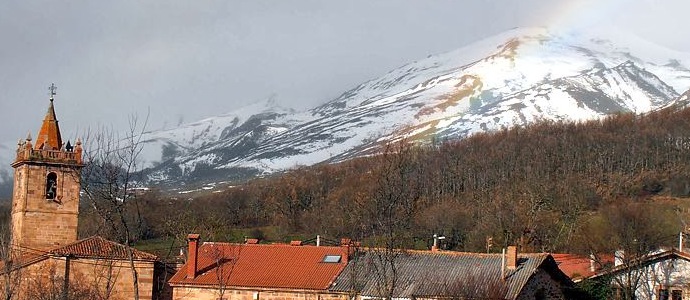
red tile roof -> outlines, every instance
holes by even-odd
[[[127,249],[125,245],[113,242],[99,236],[92,236],[61,247],[50,250],[46,252],[41,251],[36,253],[30,253],[24,254],[13,260],[10,270],[19,269],[43,260],[47,259],[52,256],[68,256],[82,258],[109,259],[116,260],[128,260]],[[133,259],[139,261],[157,261],[158,257],[152,254],[131,248],[133,251]],[[6,261],[0,261],[0,274],[4,274],[8,269],[5,265]]]
[[[198,249],[198,270],[195,278],[187,278],[187,263],[168,281],[172,285],[218,285],[223,282],[226,287],[249,287],[299,289],[326,290],[345,267],[347,263],[347,247],[315,246],[293,246],[281,244],[241,244],[219,243],[205,243]],[[337,263],[329,263],[323,262],[325,255],[339,255],[343,258]]]
[[[599,256],[598,262],[595,262],[595,271],[591,271],[591,262],[589,257],[575,254],[551,254],[554,259],[557,263],[559,268],[564,273],[574,280],[579,280],[593,276],[602,268],[601,264],[608,264],[613,263],[613,255]]]
[[[128,247],[125,245],[113,242],[99,236],[91,236],[93,237],[86,238],[65,246],[50,250],[49,254],[61,256],[72,256],[86,258],[96,258],[119,259],[125,260],[128,259]],[[158,256],[132,248],[134,260],[142,260],[153,261],[158,260]]]
[[[49,257],[43,253],[43,255],[37,254],[24,254],[12,260],[8,266],[6,261],[0,261],[0,274],[4,274],[8,271],[13,271],[46,259]]]

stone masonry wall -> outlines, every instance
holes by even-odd
[[[36,164],[23,164],[15,168],[15,183],[12,208],[12,218],[13,244],[23,247],[27,250],[34,249],[45,250],[68,244],[77,240],[77,226],[80,185],[78,171],[69,166]],[[51,172],[57,173],[57,196],[55,200],[47,200],[45,193],[47,175]]]
[[[327,291],[285,290],[248,289],[227,288],[223,293],[222,300],[347,300],[347,295],[342,294],[330,293]],[[221,299],[221,294],[217,287],[210,287],[206,288],[196,287],[173,287],[173,300],[189,300],[193,299],[206,300],[216,300]]]
[[[13,281],[16,288],[13,299],[24,300],[35,299],[39,296],[44,297],[61,293],[65,283],[64,278],[69,274],[68,290],[73,292],[78,291],[91,293],[91,297],[102,299],[122,300],[134,298],[133,280],[131,270],[127,261],[116,261],[101,259],[69,259],[69,271],[66,273],[66,260],[63,256],[46,259],[30,265],[15,272],[12,276],[20,279]],[[134,262],[138,277],[139,299],[153,299],[154,279],[154,267],[153,262]],[[0,288],[0,295],[5,292]],[[110,294],[106,287],[110,286]]]
[[[562,291],[560,284],[551,278],[551,277],[547,272],[542,269],[538,269],[538,271],[534,274],[532,276],[516,299],[521,300],[559,300],[566,299]]]

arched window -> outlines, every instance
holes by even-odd
[[[47,175],[46,184],[46,199],[48,200],[52,200],[56,199],[57,187],[57,174],[53,172],[51,172]]]

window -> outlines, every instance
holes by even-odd
[[[57,185],[57,174],[53,172],[51,172],[47,175],[46,184],[46,191],[45,195],[47,200],[52,200],[56,199]]]
[[[323,262],[328,263],[339,263],[341,260],[341,255],[326,255],[323,260]]]
[[[683,298],[683,292],[681,289],[673,288],[660,288],[658,291],[658,299],[661,300],[682,300]]]
[[[671,300],[682,300],[682,290],[675,289],[671,291]]]

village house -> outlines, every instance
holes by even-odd
[[[401,251],[391,252],[384,249],[367,249],[356,259],[352,259],[346,268],[336,280],[330,290],[334,292],[354,292],[360,295],[360,299],[380,299],[384,298],[405,299],[574,299],[572,282],[558,267],[553,258],[547,253],[529,254],[518,254],[516,246],[510,246],[506,255],[498,254],[488,254],[445,251]]]
[[[78,240],[77,231],[81,185],[80,172],[83,166],[81,141],[77,140],[74,146],[69,142],[63,143],[54,107],[54,86],[52,86],[49,107],[35,141],[30,136],[19,142],[14,164],[14,185],[11,214],[11,240],[4,252],[8,254],[0,265],[3,285],[0,293],[13,299],[37,299],[37,295],[46,296],[54,294],[70,298],[99,299],[132,299],[134,295],[134,278],[129,257],[133,258],[135,274],[137,278],[139,299],[164,299],[166,295],[164,277],[166,269],[156,256],[96,236]]]
[[[333,292],[328,289],[347,264],[350,248],[348,244],[340,246],[320,246],[304,245],[297,240],[289,244],[258,244],[254,238],[243,244],[210,242],[200,243],[199,234],[189,234],[188,257],[186,262],[168,282],[173,289],[173,299],[248,300],[287,300],[291,299],[310,300],[344,300],[348,298],[345,293]]]
[[[675,300],[690,299],[690,253],[673,249],[664,249],[638,257],[631,257],[626,259],[624,252],[618,250],[614,257],[615,262],[612,267],[602,269],[587,278],[590,280],[605,280],[611,285],[615,299],[662,300]]]
[[[603,269],[613,266],[614,260],[613,255],[584,256],[577,254],[561,253],[559,254],[551,254],[554,259],[557,263],[559,268],[574,282],[577,283],[593,276],[600,272]]]
[[[187,263],[168,281],[173,289],[173,299],[221,299],[232,300],[342,299],[470,299],[478,297],[482,299],[576,299],[572,282],[558,267],[554,259],[548,254],[517,254],[517,247],[510,247],[506,255],[452,252],[448,251],[393,250],[361,248],[343,238],[340,246],[322,246],[304,245],[298,241],[287,244],[257,244],[257,240],[250,239],[244,244],[208,242],[200,243],[198,234],[191,234],[189,238]]]

